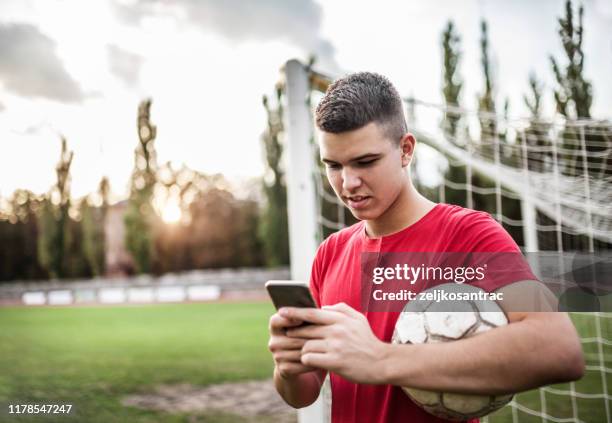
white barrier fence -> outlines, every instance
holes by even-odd
[[[222,291],[220,286],[214,285],[197,285],[193,286],[171,286],[154,288],[150,287],[126,288],[101,288],[96,290],[86,289],[70,290],[32,291],[24,292],[21,297],[23,305],[66,305],[82,303],[100,303],[105,304],[171,302],[198,301],[211,301],[221,298]]]
[[[144,276],[116,279],[107,279],[103,278],[65,282],[60,281],[18,282],[7,283],[0,285],[0,304],[20,304],[32,306],[49,305],[147,303],[171,303],[191,301],[212,301],[224,298],[232,298],[256,295],[263,295],[265,281],[272,279],[289,279],[289,268],[267,269],[249,268],[247,269],[234,269],[204,270],[164,275],[160,277]]]

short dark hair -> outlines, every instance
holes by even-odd
[[[401,98],[392,83],[384,76],[369,72],[361,72],[352,74],[337,80],[328,87],[324,97],[317,106],[316,113],[316,124],[320,130],[331,133],[340,133],[358,129],[372,122],[380,124],[386,137],[393,141],[398,142],[407,131]]]

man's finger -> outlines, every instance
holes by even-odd
[[[304,366],[319,368],[327,370],[332,370],[336,367],[337,363],[330,353],[308,353],[302,354],[301,361]]]
[[[305,342],[301,350],[301,354],[312,353],[323,353],[328,352],[329,348],[328,341],[320,339],[313,339]]]
[[[301,350],[284,350],[282,351],[278,351],[273,354],[275,360],[279,362],[281,361],[286,362],[292,362],[301,363]]]
[[[340,312],[349,316],[353,316],[357,317],[362,315],[361,313],[343,302],[332,305],[328,305],[321,307],[325,310],[328,310]]]
[[[288,319],[305,321],[319,325],[328,325],[337,322],[339,319],[338,313],[314,308],[283,307],[279,311],[280,315]]]
[[[286,328],[296,327],[300,325],[304,322],[300,320],[291,319],[284,317],[277,313],[272,315],[269,321],[269,329],[274,332],[278,334],[282,334]]]
[[[300,328],[288,329],[286,333],[288,337],[296,338],[313,339],[318,339],[325,338],[328,334],[329,326],[313,325],[308,325]]]
[[[284,336],[274,336],[269,340],[268,346],[270,351],[291,350],[301,350],[305,341],[304,339],[296,338],[291,338]]]

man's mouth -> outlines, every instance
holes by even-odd
[[[366,207],[368,203],[371,198],[370,196],[365,196],[357,195],[355,196],[348,196],[346,197],[348,205],[353,209],[360,209]]]

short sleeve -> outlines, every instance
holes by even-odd
[[[310,281],[310,290],[316,303],[318,307],[321,307],[321,287],[323,276],[323,264],[325,253],[326,245],[326,241],[322,242],[317,249],[311,268]]]
[[[473,260],[478,261],[474,265],[482,265],[486,263],[488,269],[486,278],[471,284],[491,292],[515,282],[530,280],[537,280],[527,261],[522,254],[519,247],[506,230],[486,212],[473,212],[466,216],[461,226],[460,235],[463,239],[462,251],[477,253],[473,255]]]
[[[495,252],[520,253],[520,249],[516,243],[505,229],[487,213],[483,212],[473,212],[465,216],[461,225],[460,234],[466,247],[465,251],[478,252]]]

